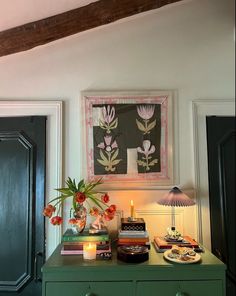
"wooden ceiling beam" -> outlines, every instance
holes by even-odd
[[[99,0],[101,1],[94,2],[86,6],[82,7],[50,17],[37,21],[26,24],[0,32],[0,57],[3,56],[19,52],[28,50],[37,46],[41,45],[87,30],[100,26],[114,22],[120,19],[151,10],[156,9],[169,4],[181,1],[182,0]]]

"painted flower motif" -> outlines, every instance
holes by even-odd
[[[112,136],[105,136],[104,139],[105,140],[96,146],[101,149],[100,150],[99,152],[101,159],[97,159],[97,161],[103,166],[106,171],[111,171],[111,172],[115,171],[116,167],[116,165],[118,165],[121,160],[122,159],[117,159],[119,152],[118,146],[116,140],[112,141]],[[104,149],[104,153],[103,151]]]
[[[109,152],[113,149],[118,147],[116,140],[115,139],[112,143],[112,136],[105,136],[104,138],[104,142],[101,142],[101,143],[97,145],[97,147],[105,150],[108,152]]]
[[[141,106],[137,106],[137,111],[139,116],[143,119],[143,123],[136,119],[136,123],[139,130],[143,132],[143,134],[149,134],[152,129],[156,126],[156,119],[149,123],[149,120],[153,117],[155,109],[155,105],[139,105]]]
[[[142,149],[139,147],[138,146],[137,150],[139,153],[143,153],[146,157],[150,154],[153,154],[155,151],[155,147],[153,144],[152,146],[150,140],[144,140],[143,143],[143,149]]]
[[[99,119],[99,124],[100,128],[105,129],[108,134],[111,133],[111,130],[116,128],[118,124],[118,118],[119,117],[115,118],[115,109],[114,105],[112,108],[109,104],[107,107],[105,105],[102,109],[102,118]]]
[[[106,109],[105,105],[102,110],[103,118],[104,122],[107,122],[105,123],[110,124],[113,120],[115,116],[115,110],[114,106],[112,107],[111,108],[109,104]]]
[[[137,106],[137,111],[139,115],[142,119],[147,120],[151,119],[154,113],[155,107],[155,105],[140,105],[142,106]]]
[[[144,155],[141,160],[137,160],[137,164],[140,166],[143,166],[147,171],[150,170],[150,167],[156,165],[154,164],[158,163],[158,159],[152,159],[152,156],[149,156],[154,153],[156,149],[154,145],[151,145],[151,141],[149,140],[144,140],[143,143],[143,149],[140,147],[137,148],[137,152],[143,154],[145,154]]]

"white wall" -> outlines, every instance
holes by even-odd
[[[79,108],[80,91],[89,90],[150,90],[173,89],[178,90],[180,186],[184,188],[194,188],[194,175],[193,134],[191,107],[191,102],[196,99],[225,99],[234,97],[234,29],[233,0],[192,0],[179,3],[159,9],[159,10],[66,38],[26,52],[0,58],[0,99],[4,100],[39,99],[64,99],[64,160],[63,171],[64,177],[71,176],[79,179],[83,177],[81,166],[83,144],[80,135],[81,130],[80,121],[82,112]],[[111,198],[126,215],[130,199],[134,199],[135,204],[140,216],[145,216],[153,233],[163,232],[170,220],[166,215],[167,209],[157,205],[154,201],[164,192],[158,191],[144,191],[134,192],[111,192]],[[196,237],[197,233],[195,222],[195,207],[179,211],[179,223],[184,232]]]

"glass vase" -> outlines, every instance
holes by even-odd
[[[86,225],[87,213],[87,212],[86,208],[82,205],[81,205],[76,208],[77,209],[73,212],[73,216],[76,220],[76,223],[72,225],[72,229],[75,234],[82,233]]]

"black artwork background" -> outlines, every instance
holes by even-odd
[[[138,166],[138,172],[141,173],[161,172],[160,155],[161,131],[161,104],[95,104],[93,108],[106,106],[110,105],[110,108],[114,106],[115,110],[115,118],[118,117],[118,125],[116,129],[111,130],[111,133],[109,134],[103,129],[98,126],[93,127],[94,156],[94,175],[117,174],[127,174],[127,148],[134,148],[141,147],[143,151],[143,140],[150,140],[152,145],[154,145],[156,149],[154,153],[149,155],[154,159],[156,158],[158,159],[158,163],[150,167],[150,170],[146,171],[145,167]],[[104,141],[104,137],[107,135],[112,135],[112,144],[115,139],[117,141],[119,152],[117,159],[122,159],[122,161],[116,166],[116,170],[114,172],[110,172],[105,171],[104,166],[99,163],[96,159],[101,159],[99,152],[101,149],[96,146]],[[151,130],[149,134],[143,135],[143,132],[139,130],[136,123],[136,118],[139,122],[143,123],[143,119],[138,115],[137,110],[137,106],[144,106],[144,105],[148,106],[155,105],[154,115],[148,122],[153,122],[156,118],[156,126]],[[145,154],[138,153],[138,158],[140,161]]]

